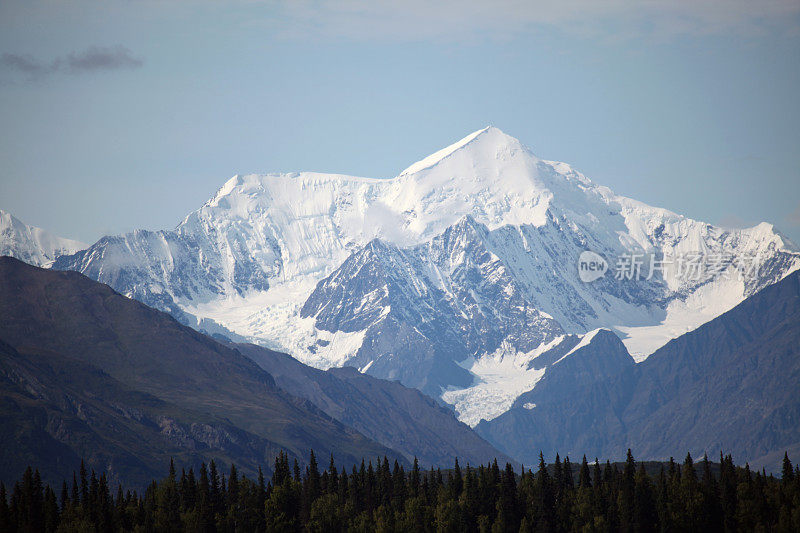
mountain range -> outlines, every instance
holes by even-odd
[[[759,412],[739,403],[735,394],[726,400],[732,409],[780,427],[781,438],[747,436],[747,424],[726,426],[717,441],[706,431],[692,429],[684,440],[670,440],[643,419],[682,420],[683,428],[711,416],[698,398],[738,389],[745,375],[720,370],[756,364],[758,380],[770,381],[759,361],[789,377],[797,350],[784,341],[782,359],[760,348],[779,340],[763,336],[780,325],[781,314],[752,315],[748,326],[740,310],[761,298],[780,298],[774,288],[790,286],[800,265],[799,249],[768,222],[744,229],[718,227],[615,194],[564,163],[541,159],[516,139],[488,126],[412,165],[392,179],[309,173],[234,175],[211,199],[172,229],[103,237],[91,246],[54,247],[48,240],[18,237],[37,233],[15,219],[15,231],[0,233],[0,247],[10,254],[59,271],[77,271],[170,316],[247,359],[254,376],[266,371],[279,389],[407,460],[423,451],[431,465],[467,450],[477,458],[495,450],[449,416],[451,412],[510,457],[527,462],[541,450],[576,451],[619,457],[625,442],[659,460],[683,445],[697,451],[731,447],[744,457],[766,461],[780,446],[794,446],[789,425],[771,418],[792,411],[791,382],[775,378],[773,401],[758,395]],[[683,420],[677,395],[700,402]],[[383,424],[390,411],[397,426]],[[416,432],[406,439],[406,424]]]
[[[614,194],[564,163],[540,159],[519,141],[489,126],[414,164],[393,179],[379,179],[312,173],[237,176],[227,181],[211,199],[172,230],[135,232],[103,238],[88,248],[56,259],[54,269],[79,271],[203,331],[281,351],[317,368],[353,366],[375,377],[398,380],[454,407],[461,418],[472,424],[501,414],[520,394],[534,387],[545,369],[531,371],[531,360],[564,335],[583,335],[599,327],[615,331],[636,361],[641,361],[666,342],[701,325],[800,267],[800,253],[768,223],[745,229],[723,229]],[[577,270],[580,255],[588,250],[608,263],[606,275],[589,283],[582,281]],[[629,257],[641,263],[641,276],[630,276],[615,267]]]

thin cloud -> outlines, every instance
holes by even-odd
[[[91,47],[81,52],[67,54],[66,56],[59,56],[48,62],[40,60],[29,55],[22,55],[10,53],[5,53],[0,56],[0,64],[5,70],[22,74],[31,80],[58,73],[80,74],[92,72],[107,71],[130,68],[137,68],[143,66],[143,60],[132,55],[131,51],[120,45],[110,47]]]
[[[717,225],[726,228],[741,229],[753,227],[755,224],[750,220],[746,220],[742,218],[736,214],[728,214],[718,219]]]
[[[786,218],[787,222],[788,222],[793,226],[800,226],[800,203],[794,210],[794,211],[788,214]]]
[[[460,40],[481,36],[504,39],[520,33],[550,28],[578,36],[591,37],[636,38],[645,36],[660,39],[670,39],[690,35],[707,35],[720,34],[755,35],[774,31],[778,28],[789,33],[797,33],[800,16],[800,3],[795,0],[656,0],[566,0],[562,1],[498,0],[491,2],[480,0],[443,0],[436,2],[424,0],[294,0],[290,2],[251,2],[251,5],[271,5],[270,21],[275,31],[288,38],[331,37],[355,40],[391,39],[405,41],[437,39]]]

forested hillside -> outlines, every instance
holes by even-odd
[[[10,492],[0,484],[0,531],[393,531],[511,531],[797,531],[800,527],[800,472],[785,456],[781,479],[734,465],[729,455],[713,466],[706,458],[696,464],[688,454],[683,463],[636,463],[629,450],[625,464],[571,463],[568,458],[546,465],[542,457],[535,472],[526,468],[517,474],[511,465],[462,466],[456,461],[452,469],[420,471],[416,461],[407,473],[401,465],[385,458],[347,470],[337,468],[333,461],[322,471],[312,450],[305,470],[282,452],[274,461],[272,478],[268,483],[261,474],[254,481],[240,475],[234,465],[227,474],[220,474],[215,463],[177,472],[172,462],[166,478],[152,482],[142,494],[108,486],[106,473],[87,472],[84,467],[59,487],[43,486],[37,471],[28,470]]]

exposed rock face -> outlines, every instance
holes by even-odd
[[[693,456],[717,456],[721,450],[758,467],[765,466],[777,472],[784,451],[800,451],[800,401],[797,395],[797,385],[800,381],[800,273],[794,273],[776,284],[766,288],[714,320],[670,342],[642,363],[622,369],[617,375],[577,387],[568,386],[569,396],[565,397],[547,386],[547,375],[531,393],[522,396],[507,413],[477,426],[477,431],[504,451],[528,464],[543,450],[546,456],[557,451],[574,456],[622,458],[628,448],[635,449],[640,456],[655,459],[665,459],[679,450],[690,450]]]

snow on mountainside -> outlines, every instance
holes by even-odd
[[[400,380],[453,403],[480,402],[469,416],[501,410],[548,370],[528,368],[531,358],[565,335],[571,338],[601,327],[615,330],[638,362],[670,339],[695,328],[800,267],[800,254],[768,224],[740,230],[722,229],[620,196],[590,180],[564,163],[541,160],[517,140],[489,126],[407,168],[394,179],[376,179],[314,173],[234,176],[208,202],[172,230],[105,237],[83,252],[59,258],[53,268],[77,270],[200,328],[283,350],[319,368],[353,365],[374,376]],[[608,272],[592,282],[582,282],[577,272],[579,255],[592,250],[607,262]],[[628,257],[640,262],[644,276],[615,276],[614,268]],[[740,276],[736,270],[748,261],[759,267],[754,275]],[[650,264],[662,266],[647,277]],[[695,256],[702,258],[703,268],[696,268]]]
[[[55,236],[40,228],[27,225],[7,212],[0,209],[0,256],[11,256],[36,266],[48,266],[59,256],[74,253],[88,246],[84,243]]]

